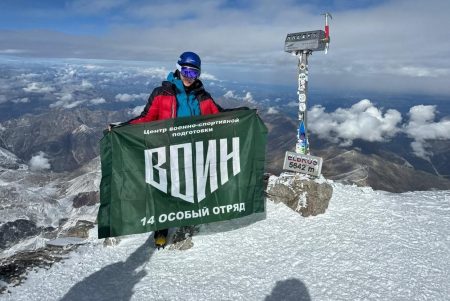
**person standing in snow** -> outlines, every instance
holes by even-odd
[[[203,85],[199,78],[201,71],[201,59],[195,52],[183,52],[180,56],[177,62],[175,71],[168,74],[167,80],[162,82],[162,85],[153,90],[144,109],[140,115],[120,125],[131,124],[135,124],[173,118],[214,114],[218,113],[221,109],[214,101],[209,93],[205,90]],[[167,241],[168,229],[159,230],[154,233],[155,244],[158,248],[166,246]]]

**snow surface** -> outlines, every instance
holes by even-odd
[[[235,220],[204,225],[199,234],[193,237],[194,247],[186,251],[154,250],[150,234],[125,236],[115,247],[103,247],[103,240],[95,239],[95,228],[91,233],[93,237],[71,254],[69,258],[53,265],[49,270],[41,269],[30,273],[22,286],[8,288],[11,292],[0,296],[2,300],[232,300],[450,300],[450,191],[418,192],[395,194],[333,183],[334,192],[327,213],[314,217],[304,218],[282,204],[275,204],[268,199],[266,216],[260,214]]]
[[[73,208],[73,198],[78,194],[84,192],[98,191],[101,178],[100,162],[99,158],[95,158],[78,171],[70,174],[61,173],[35,172],[22,168],[16,169],[0,169],[0,224],[14,221],[18,219],[26,219],[34,222],[36,226],[45,228],[50,226],[62,230],[74,227],[79,220],[95,222],[98,210],[99,204],[77,208]],[[25,239],[8,249],[0,249],[0,259],[8,257],[20,251],[34,250],[45,247],[47,239],[41,235]],[[61,226],[60,220],[67,217],[68,221]]]
[[[86,243],[85,242],[85,239],[76,237],[60,237],[62,238],[57,238],[49,241],[45,244],[52,246],[58,246],[63,247],[71,245],[82,244]]]

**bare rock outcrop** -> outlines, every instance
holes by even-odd
[[[293,210],[305,217],[309,216],[313,216],[324,213],[328,207],[333,191],[332,186],[324,180],[313,180],[303,175],[283,173],[278,177],[270,177],[267,192],[268,196],[276,203],[281,202],[285,204]]]
[[[89,192],[82,192],[76,195],[73,200],[73,207],[75,208],[79,208],[85,206],[93,206],[99,203],[100,196],[98,191],[93,191]]]

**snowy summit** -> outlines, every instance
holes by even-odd
[[[90,232],[91,237],[66,259],[47,269],[39,269],[28,274],[27,279],[21,286],[7,288],[9,292],[1,295],[1,300],[238,300],[448,300],[450,293],[450,191],[435,191],[394,194],[360,187],[331,183],[334,192],[326,214],[305,218],[281,203],[276,204],[267,198],[266,213],[229,221],[203,225],[193,238],[194,246],[187,251],[169,250],[155,251],[149,234],[124,236],[118,245],[106,247],[96,237],[96,228]]]

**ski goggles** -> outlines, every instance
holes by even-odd
[[[201,73],[199,69],[187,66],[180,66],[179,70],[181,75],[186,78],[191,79],[196,79],[200,76],[200,72]]]

